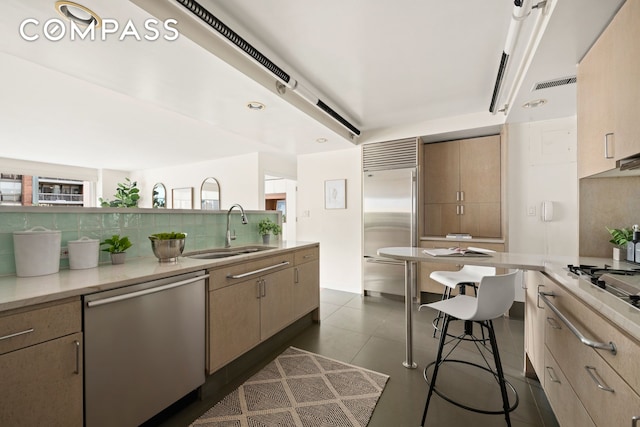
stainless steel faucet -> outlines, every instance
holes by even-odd
[[[233,235],[231,235],[230,228],[230,216],[231,212],[235,207],[239,208],[241,212],[241,216],[242,224],[246,225],[248,222],[244,210],[242,206],[238,204],[233,204],[229,209],[227,213],[226,235],[225,242],[225,248],[229,248],[231,245],[231,241],[236,239],[235,230]]]

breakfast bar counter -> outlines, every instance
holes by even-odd
[[[614,268],[625,267],[631,267],[625,262],[602,258],[571,256],[563,256],[501,252],[494,252],[487,256],[433,256],[425,253],[423,248],[415,247],[387,247],[378,249],[378,255],[405,262],[405,295],[410,297],[405,298],[406,350],[404,366],[408,368],[414,368],[418,365],[413,362],[412,313],[412,305],[410,275],[416,264],[424,262],[458,265],[478,265],[491,266],[499,268],[540,271],[564,287],[574,295],[600,313],[621,329],[640,340],[640,310],[627,304],[587,281],[568,272],[567,265],[574,264],[608,265]]]

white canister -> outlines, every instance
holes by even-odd
[[[99,255],[99,240],[83,236],[78,240],[68,241],[69,263],[70,269],[84,269],[97,267]]]
[[[59,271],[61,241],[61,232],[56,230],[50,230],[41,226],[37,226],[25,231],[17,231],[13,232],[15,262],[16,264],[16,275],[20,277],[25,277],[46,275],[56,273]]]

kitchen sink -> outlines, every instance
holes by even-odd
[[[270,246],[252,246],[225,248],[211,249],[183,254],[187,257],[197,259],[215,259],[226,258],[241,255],[254,253],[275,248]]]

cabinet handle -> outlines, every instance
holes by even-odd
[[[75,347],[76,363],[74,374],[80,374],[80,343],[78,340],[74,340]]]
[[[297,266],[294,270],[294,283],[299,283],[298,270]]]
[[[464,191],[460,191],[460,201],[464,201]]]
[[[28,329],[23,331],[14,333],[0,337],[0,341],[11,338],[26,334],[34,332],[34,329],[32,328]]]
[[[458,191],[456,191],[456,201],[460,201],[460,192]]]
[[[560,325],[558,325],[558,324],[554,318],[548,317],[546,319],[548,324],[554,329],[558,330],[562,329]]]
[[[464,215],[464,205],[461,205],[460,208],[461,215]]]
[[[615,390],[605,385],[604,386],[601,380],[597,378],[596,368],[592,366],[585,366],[585,369],[589,375],[596,384],[598,388],[604,391],[611,392],[615,392]]]
[[[288,261],[283,261],[283,262],[263,268],[244,273],[236,275],[227,275],[226,277],[230,279],[238,279],[246,277],[251,275],[258,274],[264,272],[284,266],[288,265],[291,263]]]
[[[456,205],[456,215],[460,215],[460,205]]]
[[[582,343],[593,348],[600,349],[604,349],[609,350],[613,355],[617,354],[617,349],[614,343],[610,341],[609,343],[597,342],[591,340],[587,338],[564,316],[557,307],[555,307],[546,297],[548,294],[540,291],[539,296],[543,301],[558,317],[569,329]]]
[[[556,376],[554,371],[552,367],[548,366],[547,365],[546,369],[552,382],[558,383],[562,383],[561,382]]]
[[[266,281],[263,279],[261,279],[262,292],[261,297],[266,297]]]
[[[613,156],[609,154],[609,150],[610,144],[609,145],[610,138],[608,137],[613,136],[613,133],[606,133],[604,139],[604,151],[605,149],[604,155],[605,159],[611,159],[615,158]]]
[[[261,279],[260,279],[256,281],[257,299],[260,299],[261,297]]]
[[[639,419],[640,421],[640,416],[636,416],[632,417],[632,422],[631,426],[633,427],[637,427],[638,423]]]

